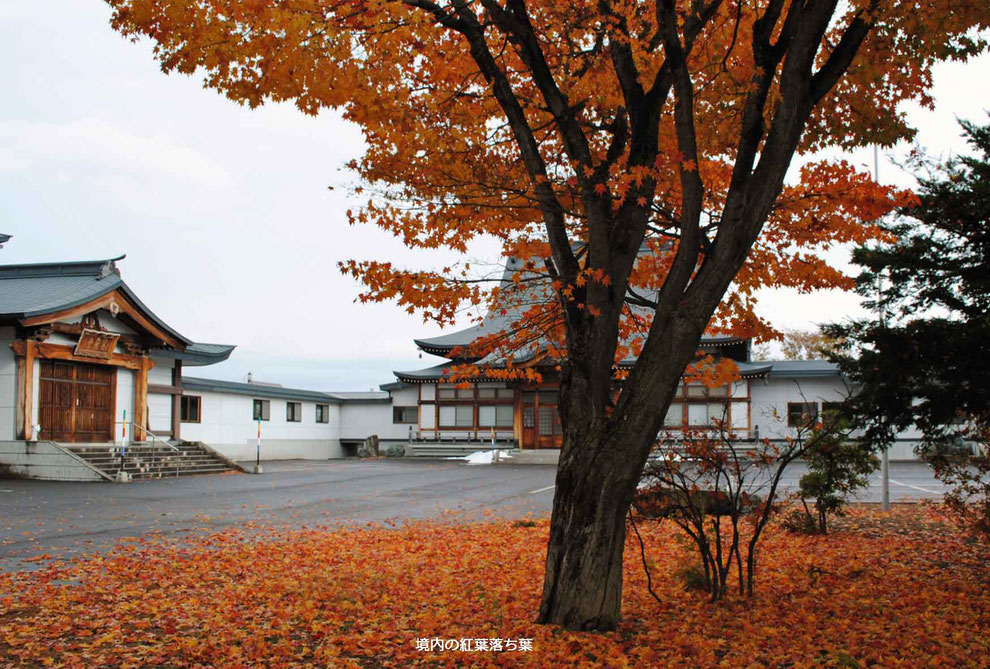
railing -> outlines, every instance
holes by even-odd
[[[140,431],[143,432],[146,441],[149,437],[154,444],[160,443],[170,449],[175,453],[181,455],[182,451],[171,443],[153,434],[147,427],[138,425],[131,421],[116,421],[115,425],[131,426],[135,435]],[[120,470],[123,471],[127,445],[126,438],[126,434],[123,442],[122,440],[120,455]],[[179,474],[180,464],[177,460],[175,467],[177,477]],[[152,467],[157,463],[157,453],[152,458]]]

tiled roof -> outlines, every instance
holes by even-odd
[[[770,378],[802,378],[825,377],[834,377],[841,376],[837,364],[824,360],[784,360],[782,361],[768,361],[772,368],[769,374]]]
[[[121,278],[116,262],[126,257],[122,255],[115,258],[91,261],[5,265],[0,265],[0,322],[8,322],[70,309],[115,291],[120,291],[151,321],[185,345],[185,351],[158,350],[158,354],[182,359],[191,365],[211,364],[227,359],[234,347],[230,345],[196,343],[174,330],[147,307]]]
[[[196,377],[182,376],[183,390],[199,390],[253,396],[261,398],[274,398],[292,400],[312,401],[322,403],[339,403],[341,400],[333,395],[325,392],[288,388],[263,384],[236,382]]]
[[[453,368],[456,363],[450,362],[445,362],[434,366],[418,370],[408,371],[397,371],[393,372],[400,382],[413,383],[435,382],[443,379],[447,371]],[[758,378],[771,374],[772,366],[778,363],[760,362],[737,362],[742,378]],[[620,366],[626,366],[626,362],[631,366],[635,360],[620,362]],[[478,379],[480,383],[486,379]]]

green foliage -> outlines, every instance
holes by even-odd
[[[700,564],[693,562],[688,562],[681,565],[676,572],[676,576],[679,581],[683,583],[685,590],[689,591],[704,592],[709,592],[709,580]]]
[[[831,515],[841,515],[852,493],[869,485],[869,476],[879,467],[879,460],[866,444],[849,439],[843,430],[834,423],[826,423],[812,433],[804,458],[809,470],[799,481],[799,494],[802,499],[809,524],[822,534],[827,533],[827,518]],[[816,511],[813,518],[805,500],[812,500]]]
[[[912,164],[927,175],[919,178],[919,205],[904,212],[889,228],[897,241],[854,251],[853,261],[864,268],[857,285],[876,315],[871,319],[829,326],[825,332],[843,342],[832,357],[859,390],[849,406],[865,442],[876,449],[890,446],[897,432],[915,425],[923,434],[922,452],[935,467],[936,475],[955,488],[946,500],[968,519],[970,526],[990,528],[990,467],[979,451],[987,446],[990,429],[990,356],[985,355],[990,333],[990,127],[961,122],[974,155],[955,157],[940,165],[919,157]]]

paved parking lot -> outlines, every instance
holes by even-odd
[[[292,527],[362,523],[447,516],[457,520],[476,520],[491,515],[513,518],[550,512],[555,469],[547,466],[470,466],[458,461],[402,460],[368,461],[340,460],[315,462],[291,461],[264,463],[265,473],[257,476],[235,474],[135,482],[127,485],[9,480],[0,480],[0,570],[30,569],[35,563],[23,561],[45,553],[58,559],[108,549],[121,538],[156,532],[168,535],[214,530],[250,523]],[[939,498],[943,488],[921,463],[892,463],[891,494],[893,501]],[[784,487],[792,487],[803,471],[797,464],[788,470]],[[879,482],[862,496],[863,501],[880,501]]]

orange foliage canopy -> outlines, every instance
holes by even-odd
[[[641,290],[659,289],[670,270],[685,217],[682,187],[697,175],[703,185],[701,232],[711,241],[718,233],[738,156],[749,97],[764,78],[755,49],[760,16],[790,16],[790,3],[778,0],[614,0],[449,2],[432,0],[106,0],[114,9],[113,26],[128,36],[151,38],[164,71],[204,72],[206,85],[241,103],[256,107],[267,100],[290,101],[307,114],[334,107],[363,130],[368,152],[351,166],[367,185],[364,207],[349,213],[352,222],[377,225],[413,248],[465,250],[480,235],[498,239],[506,257],[543,259],[555,254],[547,244],[595,245],[591,214],[606,220],[642,216],[650,221],[630,285]],[[850,286],[850,278],[820,258],[819,251],[848,242],[862,242],[882,234],[870,221],[913,200],[911,194],[878,185],[860,169],[821,150],[893,143],[913,135],[897,106],[908,100],[930,106],[931,67],[938,61],[965,58],[983,50],[990,14],[985,0],[852,0],[838,4],[814,57],[823,86],[851,28],[870,29],[850,66],[817,104],[795,149],[805,166],[796,169],[771,210],[761,235],[710,324],[710,332],[767,337],[775,334],[756,314],[754,291],[763,286],[790,286],[802,291]],[[499,313],[506,292],[486,288],[490,276],[466,266],[425,271],[402,269],[380,260],[344,262],[341,269],[365,282],[361,300],[396,300],[405,308],[447,325],[469,304]],[[545,304],[514,312],[525,324],[481,345],[485,348],[516,349],[538,336],[552,347],[564,346],[561,312],[569,303],[592,318],[602,310],[583,285],[615,279],[588,265],[578,272],[550,271],[539,261],[528,271],[556,276]],[[675,22],[693,88],[694,145],[689,156],[678,130],[667,65],[675,59],[665,24]],[[632,102],[655,93],[664,97],[652,129],[637,125]],[[782,99],[782,77],[772,72],[763,111],[765,129],[771,125]],[[652,312],[624,317],[620,341],[647,330]],[[565,237],[548,238],[547,203],[559,209]],[[655,158],[642,161],[641,138],[656,144]],[[702,239],[695,262],[700,267],[711,247]],[[495,99],[500,84],[512,99]],[[784,33],[787,23],[777,23],[772,37]],[[456,22],[477,29],[471,38]]]
[[[614,634],[585,634],[534,624],[548,523],[416,524],[398,528],[284,531],[256,534],[234,531],[171,541],[147,538],[120,547],[114,553],[29,573],[0,575],[0,666],[105,667],[407,667],[685,667],[985,666],[990,638],[990,591],[981,548],[950,527],[919,518],[920,509],[910,506],[888,514],[853,509],[851,519],[860,529],[840,529],[828,537],[789,535],[771,527],[763,545],[756,598],[711,605],[701,592],[686,591],[679,573],[690,562],[683,536],[672,526],[641,523],[655,588],[665,604],[659,605],[648,594],[636,539],[631,537],[625,565],[625,617]],[[533,651],[429,652],[416,650],[417,638],[448,639],[532,638]]]

